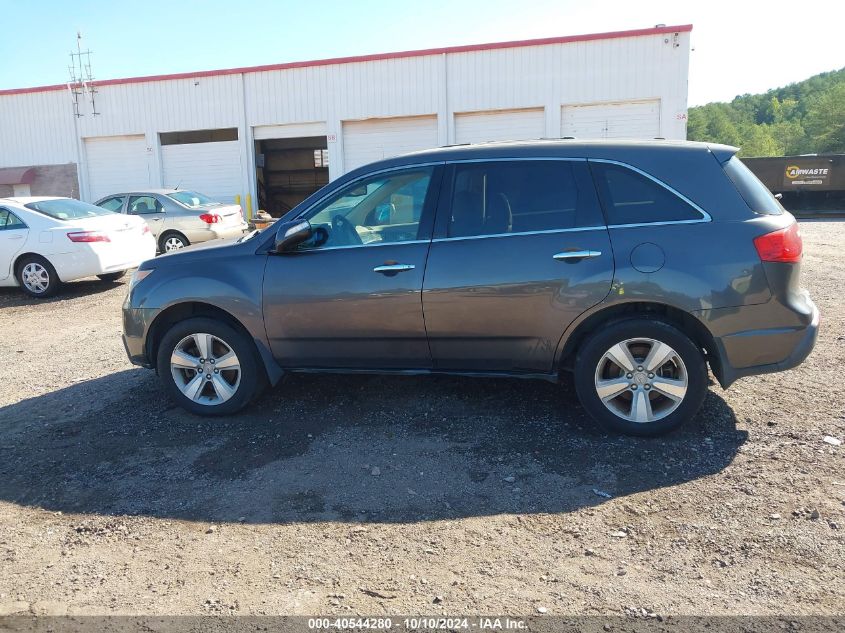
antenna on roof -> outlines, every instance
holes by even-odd
[[[87,49],[83,51],[81,42],[82,38],[81,32],[77,30],[77,51],[70,53],[71,63],[68,67],[70,81],[67,85],[72,101],[75,116],[80,117],[84,116],[80,109],[80,101],[87,96],[90,101],[92,116],[100,115],[96,107],[95,97],[97,90],[93,83],[91,60],[91,51]]]

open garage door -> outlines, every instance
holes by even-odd
[[[329,182],[329,161],[326,126],[325,122],[257,126],[253,128],[258,202],[258,208],[267,211],[272,217],[279,217]]]
[[[130,136],[96,137],[84,139],[85,152],[87,167],[89,199],[93,202],[111,194],[135,190],[142,190],[150,187],[150,157],[144,135],[132,135]]]
[[[660,136],[660,100],[621,102],[568,106],[563,106],[561,117],[561,136],[569,136],[577,138],[654,138]]]
[[[418,150],[436,147],[438,143],[437,116],[418,116],[384,119],[373,119],[362,121],[343,121],[343,142],[344,168],[346,172],[366,164],[379,160]]]
[[[523,140],[541,138],[545,136],[545,124],[544,111],[541,107],[536,109],[502,110],[485,112],[455,113],[455,142],[460,144],[465,143],[476,143],[488,141]]]
[[[161,151],[164,186],[168,188],[190,189],[204,194],[218,201],[231,203],[245,188],[242,176],[240,145],[238,141],[220,141],[216,142],[197,142],[162,145]]]

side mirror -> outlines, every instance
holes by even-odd
[[[313,232],[310,223],[306,220],[295,220],[286,222],[280,224],[277,231],[275,241],[275,249],[276,253],[288,252],[301,243],[311,238]]]

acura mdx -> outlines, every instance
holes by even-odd
[[[237,239],[192,247],[145,262],[134,275],[124,307],[124,340],[131,362],[156,369],[172,399],[196,414],[225,415],[238,411],[286,372],[363,372],[535,377],[554,381],[571,371],[581,404],[592,417],[616,431],[652,436],[674,429],[694,416],[708,391],[708,366],[724,389],[741,377],[790,369],[809,356],[817,336],[820,313],[800,284],[802,245],[797,223],[736,156],[736,147],[689,142],[552,140],[445,147],[385,160],[352,171],[315,193],[270,227]]]

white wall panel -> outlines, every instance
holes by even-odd
[[[234,202],[235,196],[243,191],[241,174],[240,145],[238,141],[216,142],[167,145],[161,148],[163,176],[163,183],[166,188],[174,188],[194,190],[222,202]]]
[[[455,118],[455,143],[477,143],[487,141],[495,141],[537,139],[545,136],[545,114],[543,108],[538,109],[508,110],[466,113],[456,113]]]
[[[181,79],[99,86],[96,101],[98,116],[91,115],[90,104],[85,104],[84,112],[86,116],[79,118],[79,127],[81,136],[102,136],[131,133],[180,131],[236,127],[241,123],[242,100],[240,75],[226,75],[189,79]]]
[[[145,189],[151,187],[149,152],[143,135],[88,138],[84,141],[88,180],[88,200],[94,202],[107,195]]]
[[[0,95],[0,167],[57,164],[77,162],[77,152],[72,103],[66,90]]]
[[[345,121],[343,125],[344,167],[348,171],[368,163],[418,150],[431,148],[437,146],[437,118],[433,116],[421,116],[386,119],[374,119],[362,121]]]

